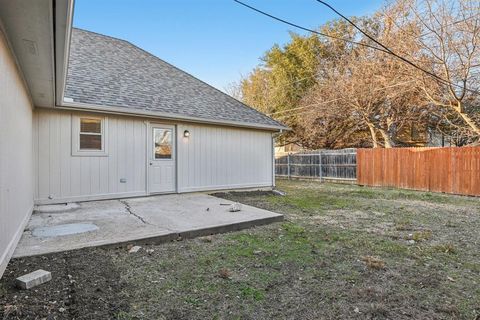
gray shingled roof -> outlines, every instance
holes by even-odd
[[[87,31],[73,28],[71,37],[70,56],[68,68],[65,97],[70,98],[77,102],[88,104],[115,107],[125,107],[130,112],[138,110],[167,114],[173,118],[177,116],[209,121],[228,122],[239,122],[261,127],[267,126],[285,128],[282,124],[255,110],[194,77],[126,41]]]

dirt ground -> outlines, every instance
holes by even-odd
[[[421,192],[296,181],[279,181],[278,188],[288,193],[283,197],[267,192],[249,192],[216,194],[222,197],[285,214],[285,222],[232,233],[156,245],[144,245],[138,253],[128,253],[126,248],[94,248],[43,256],[12,260],[0,282],[0,312],[4,319],[339,319],[480,319],[480,199]],[[41,268],[52,271],[53,280],[32,290],[20,291],[13,286],[14,277]]]

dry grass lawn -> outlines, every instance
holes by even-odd
[[[480,199],[420,192],[298,181],[278,181],[278,188],[287,192],[285,197],[266,192],[250,192],[217,194],[223,197],[285,214],[285,222],[232,233],[145,247],[137,254],[128,254],[125,248],[98,248],[12,261],[0,286],[0,301],[6,319],[45,317],[68,319],[114,318],[119,319],[339,319],[480,319]],[[54,280],[32,292],[18,291],[11,286],[16,274],[39,267],[54,270]]]

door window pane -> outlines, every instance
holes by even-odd
[[[168,129],[160,128],[153,128],[154,154],[154,159],[172,159],[172,130]]]

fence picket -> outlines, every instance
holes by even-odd
[[[323,179],[329,179],[347,181],[356,181],[356,149],[343,149],[341,150],[327,150],[311,151],[300,153],[276,154],[275,165],[275,171],[277,176],[284,177]]]
[[[457,194],[480,196],[480,147],[448,147],[444,148],[404,148],[382,149],[357,149],[357,183],[361,185],[395,187],[419,190],[443,192]]]

